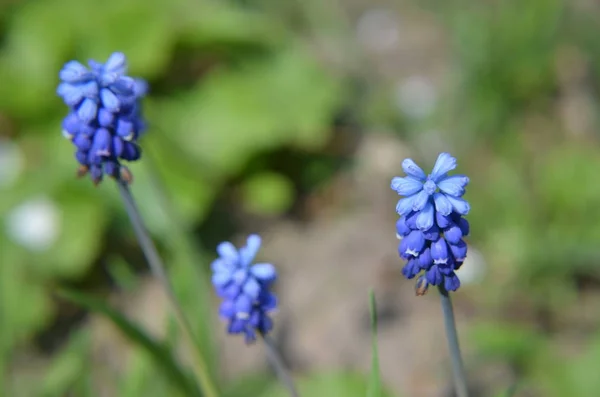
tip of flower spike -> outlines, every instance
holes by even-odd
[[[429,284],[426,278],[427,277],[422,276],[418,278],[418,279],[415,286],[415,290],[416,296],[423,296],[428,293]]]
[[[133,181],[133,175],[130,170],[126,167],[125,166],[121,166],[120,169],[120,180],[121,180],[127,184],[131,184]]]
[[[88,167],[84,165],[80,165],[78,169],[76,174],[78,178],[81,178],[88,174],[89,169]]]

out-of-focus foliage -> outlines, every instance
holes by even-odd
[[[57,311],[49,292],[57,282],[80,282],[93,270],[106,265],[107,255],[123,250],[131,237],[114,188],[108,180],[99,189],[74,178],[76,166],[71,147],[60,134],[60,121],[66,111],[55,93],[60,68],[68,60],[104,59],[115,50],[127,54],[131,74],[149,80],[152,88],[145,110],[151,128],[142,141],[145,159],[163,179],[169,196],[187,228],[198,226],[228,182],[244,177],[244,166],[257,155],[282,148],[316,153],[329,139],[332,121],[344,102],[342,77],[332,73],[317,60],[308,43],[296,35],[273,13],[232,3],[197,0],[111,0],[107,2],[61,0],[3,5],[1,23],[3,38],[0,48],[0,144],[9,145],[17,160],[5,166],[15,169],[16,177],[0,183],[0,213],[3,223],[0,239],[2,258],[0,285],[1,366],[7,370],[15,363],[23,346],[41,331],[47,332]],[[164,207],[155,193],[155,178],[143,164],[132,165],[135,181],[133,187],[152,233],[162,243],[174,248],[173,255],[167,254],[178,293],[195,317],[208,315],[198,307],[199,296],[196,271],[202,270],[201,263],[191,263],[181,247],[171,243],[173,234],[168,215],[155,209]],[[248,212],[279,214],[291,208],[295,189],[285,174],[259,167],[248,179],[239,181]],[[73,341],[51,364],[44,396],[63,395],[67,389],[77,393],[85,368],[69,350],[85,348]],[[122,395],[166,395],[165,389],[153,384],[161,377],[148,376],[148,363],[134,355],[131,373],[124,377]],[[5,379],[4,394],[17,397],[31,395],[18,374]],[[36,212],[23,204],[43,200],[47,204]],[[136,383],[129,376],[145,381]]]
[[[133,190],[152,233],[162,251],[185,309],[195,318],[210,318],[196,274],[205,258],[193,253],[186,235],[207,220],[215,202],[226,190],[240,198],[244,211],[271,216],[287,212],[296,198],[298,181],[269,163],[271,153],[279,150],[318,155],[331,136],[332,122],[349,99],[346,72],[328,70],[301,32],[298,7],[307,6],[314,33],[330,30],[315,5],[320,2],[171,0],[46,0],[0,4],[0,244],[0,371],[0,390],[13,397],[32,396],[32,387],[43,387],[44,396],[93,396],[89,335],[81,330],[56,352],[52,343],[44,343],[56,316],[65,312],[49,293],[61,282],[89,285],[106,268],[122,291],[135,284],[128,264],[134,244],[115,189],[109,181],[96,189],[86,180],[76,180],[72,146],[60,135],[60,122],[66,111],[54,92],[59,68],[69,59],[104,58],[117,49],[128,55],[131,74],[149,79],[152,89],[145,108],[151,130],[142,138],[145,160],[131,168],[135,176]],[[519,390],[546,397],[594,397],[598,394],[600,278],[600,187],[594,175],[600,166],[599,119],[600,43],[597,38],[600,10],[593,2],[558,0],[505,1],[429,0],[424,2],[446,30],[450,50],[449,87],[439,102],[439,112],[426,123],[441,131],[440,140],[449,143],[471,181],[467,197],[471,204],[472,245],[482,252],[488,265],[485,287],[467,286],[459,295],[476,303],[478,321],[460,341],[474,350],[479,358],[505,364],[518,380]],[[114,376],[118,396],[165,396],[174,391],[143,350],[133,349],[125,372]],[[350,375],[322,375],[299,382],[304,395],[365,396],[366,380]],[[374,92],[364,104],[369,124],[398,126],[388,93]],[[222,388],[226,397],[249,395],[280,396],[283,391],[259,375]],[[294,177],[311,183],[332,172],[326,160],[320,158],[301,168]],[[18,364],[29,358],[33,339],[47,355],[25,372]],[[183,230],[175,230],[164,208],[165,199],[174,201]],[[198,323],[205,349],[211,345],[207,325]],[[156,171],[170,197],[156,195]],[[209,354],[212,372],[217,372],[216,354]]]
[[[592,33],[600,17],[600,9],[580,2],[534,0],[530,1],[480,2],[462,1],[444,2],[440,16],[452,32],[456,78],[440,117],[450,139],[459,140],[471,179],[468,199],[475,204],[469,218],[474,232],[470,241],[483,251],[488,268],[485,288],[474,287],[472,292],[479,303],[479,324],[474,327],[472,340],[480,356],[507,364],[519,383],[519,392],[552,397],[596,395],[599,381],[591,368],[600,364],[597,346],[600,322],[597,308],[600,303],[600,227],[600,189],[595,176],[600,163],[600,146],[598,140],[598,53],[600,46]]]

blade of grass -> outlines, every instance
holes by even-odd
[[[132,342],[147,351],[153,359],[156,365],[163,370],[166,376],[172,381],[173,385],[178,387],[185,396],[201,397],[202,393],[197,388],[195,384],[185,371],[178,365],[171,352],[164,346],[152,338],[143,330],[119,312],[107,304],[103,301],[91,296],[76,291],[63,289],[58,292],[58,295],[71,302],[104,316],[109,320]]]
[[[377,335],[377,318],[376,301],[374,292],[372,289],[369,294],[369,305],[370,311],[372,356],[371,369],[367,392],[367,397],[381,397],[381,384],[379,363]]]

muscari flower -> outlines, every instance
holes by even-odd
[[[261,245],[261,238],[257,235],[249,235],[246,245],[238,250],[231,242],[222,242],[217,248],[219,256],[211,265],[213,273],[212,283],[218,296],[223,298],[219,311],[220,316],[228,322],[227,331],[231,334],[244,333],[246,342],[250,343],[256,340],[256,333],[266,334],[272,329],[273,324],[269,314],[277,308],[277,297],[269,290],[277,276],[275,268],[271,263],[252,263]]]
[[[447,291],[454,291],[460,287],[460,281],[455,273],[463,263],[467,253],[467,246],[462,237],[469,235],[469,222],[462,217],[470,211],[469,203],[461,198],[470,179],[463,175],[447,176],[456,166],[456,159],[447,153],[440,153],[432,171],[428,176],[412,159],[403,160],[402,167],[407,176],[392,178],[391,188],[404,198],[400,199],[395,210],[401,216],[396,223],[397,236],[401,239],[398,249],[400,256],[407,261],[401,272],[409,279],[421,275],[417,280],[417,295],[424,295],[429,285],[442,285]]]
[[[71,110],[62,122],[63,135],[72,141],[76,148],[75,157],[80,164],[79,172],[80,176],[90,173],[92,179],[97,185],[105,175],[130,182],[131,175],[126,167],[121,164],[121,160],[134,161],[140,159],[141,151],[137,143],[137,139],[146,127],[142,116],[140,100],[146,93],[147,86],[144,81],[126,76],[127,67],[125,55],[115,51],[104,64],[92,60],[88,62],[89,68],[76,61],[67,62],[59,73],[61,82],[57,89],[57,93]]]

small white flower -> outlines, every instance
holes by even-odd
[[[32,251],[43,251],[51,247],[58,237],[60,232],[60,224],[61,218],[59,209],[55,203],[46,197],[39,197],[21,204],[10,211],[7,216],[5,225],[8,236],[15,242]]]

